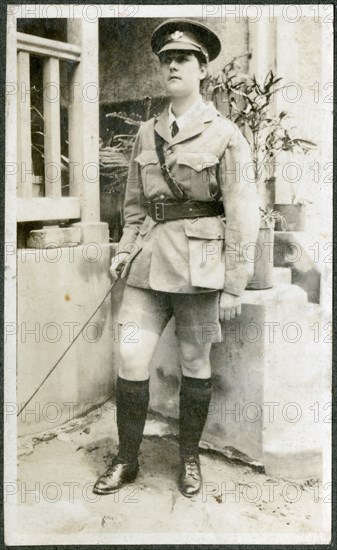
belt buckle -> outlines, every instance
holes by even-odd
[[[161,164],[161,168],[164,173],[165,171],[165,175],[168,176],[170,175],[170,171],[166,163],[165,162],[162,166]]]
[[[155,221],[160,222],[166,221],[165,220],[164,205],[165,204],[161,202],[158,202],[154,203],[154,211]]]

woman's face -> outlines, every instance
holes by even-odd
[[[207,65],[202,63],[201,67],[197,58],[191,53],[187,51],[177,50],[170,50],[160,54],[160,61],[162,74],[167,93],[171,97],[186,97],[200,90],[200,81],[205,78],[207,71]]]

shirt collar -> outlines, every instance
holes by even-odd
[[[195,109],[198,109],[200,103],[204,102],[200,93],[198,98],[183,114],[178,117],[175,116],[172,111],[172,104],[171,102],[168,108],[168,120],[169,126],[170,128],[174,120],[177,124],[179,128],[180,129],[187,125],[191,118],[193,118],[193,113]]]

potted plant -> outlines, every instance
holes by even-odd
[[[306,154],[309,150],[316,149],[316,144],[305,139],[293,135],[294,127],[289,128],[289,117],[285,110],[276,115],[272,114],[271,106],[275,95],[283,89],[280,83],[283,77],[278,77],[270,70],[262,83],[258,82],[255,76],[251,77],[241,71],[240,58],[249,58],[249,53],[231,60],[223,69],[220,75],[214,78],[210,78],[209,84],[212,88],[212,98],[215,104],[223,113],[240,126],[251,146],[255,179],[263,207],[274,207],[287,221],[287,230],[300,230],[294,227],[303,227],[303,220],[305,220],[305,206],[309,201],[299,198],[295,184],[291,184],[292,204],[288,205],[275,204],[275,165],[276,159],[282,152],[301,153]],[[295,218],[299,216],[299,226],[295,225]],[[276,221],[276,228],[280,231],[281,225]]]
[[[240,57],[236,57],[226,64],[219,75],[210,78],[208,84],[214,104],[226,116],[238,124],[251,146],[254,174],[260,199],[261,209],[261,223],[258,237],[256,263],[254,275],[248,287],[257,289],[268,288],[272,286],[273,265],[268,248],[272,246],[274,226],[278,230],[294,230],[294,216],[289,217],[288,208],[275,203],[275,166],[277,157],[284,152],[300,152],[305,154],[310,150],[316,148],[316,144],[295,135],[293,127],[289,128],[289,116],[284,110],[277,114],[273,113],[272,104],[275,94],[279,93],[283,88],[280,84],[282,78],[277,76],[270,70],[262,82],[258,81],[255,75],[250,76],[241,70],[241,58],[249,59],[250,54],[245,54]],[[293,184],[293,202],[290,209],[299,212],[305,219],[304,203],[309,201],[299,200],[297,190]]]

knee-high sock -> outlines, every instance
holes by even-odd
[[[132,461],[136,459],[138,454],[140,445],[142,440],[143,432],[147,414],[149,399],[149,380],[139,381],[130,381],[119,377],[117,378],[116,393],[117,417],[117,424],[119,440],[119,446],[118,457],[126,461]]]
[[[207,417],[212,389],[212,383],[211,378],[205,379],[200,379],[182,376],[180,395],[180,406],[179,423],[180,433],[179,438],[180,452],[182,455],[191,454],[198,454],[198,449],[201,436]]]

